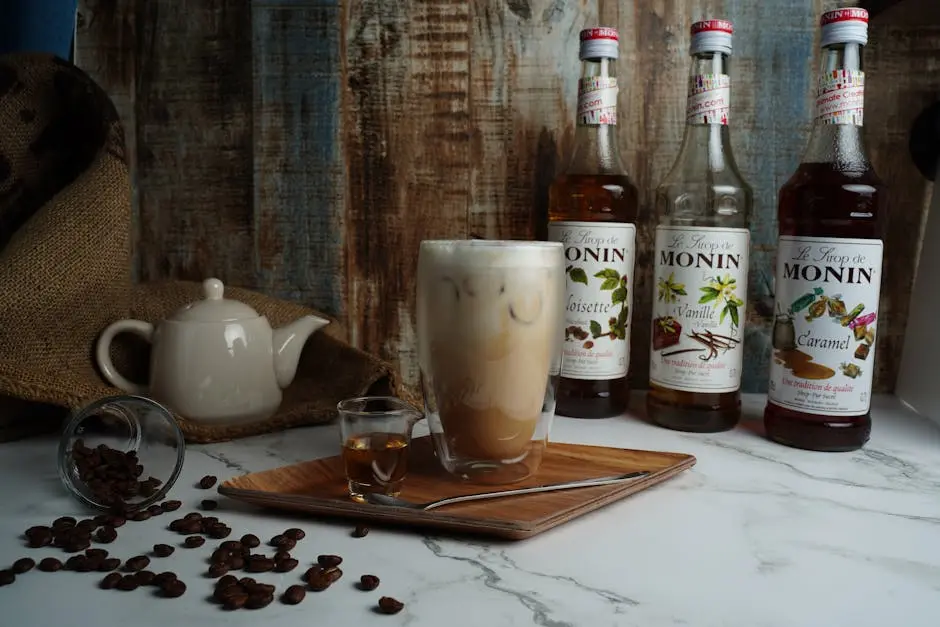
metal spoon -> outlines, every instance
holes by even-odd
[[[456,503],[544,492],[557,491],[578,488],[611,485],[629,481],[633,479],[649,475],[650,471],[639,471],[625,474],[537,486],[533,487],[481,493],[446,498],[424,503],[415,503],[391,496],[375,493],[365,494],[365,499],[372,504],[405,508],[419,510],[429,510]]]

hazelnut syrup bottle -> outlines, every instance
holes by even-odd
[[[746,312],[749,236],[748,223],[753,201],[752,191],[738,170],[732,152],[729,133],[730,85],[728,61],[732,51],[733,24],[725,20],[708,20],[692,24],[690,48],[691,68],[688,86],[686,126],[679,156],[655,194],[657,216],[650,366],[650,390],[646,398],[649,419],[662,426],[682,431],[715,432],[731,429],[740,420],[740,386],[743,355],[743,333]]]
[[[638,191],[626,173],[618,148],[616,133],[618,84],[615,69],[619,40],[617,31],[612,28],[591,28],[580,31],[580,55],[582,71],[578,86],[577,124],[574,151],[565,172],[550,185],[548,240],[563,242],[565,250],[567,283],[563,359],[556,406],[557,413],[570,417],[599,418],[619,415],[625,411],[629,396],[628,382],[635,248]]]
[[[862,9],[847,8],[825,12],[821,18],[822,61],[817,83],[814,126],[802,163],[780,190],[778,207],[779,237],[775,273],[775,318],[768,401],[763,418],[768,438],[788,446],[821,451],[851,451],[862,447],[869,440],[871,425],[870,406],[882,268],[882,240],[887,208],[886,189],[873,170],[862,139],[864,96],[863,47],[867,42],[868,12]]]

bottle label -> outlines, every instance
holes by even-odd
[[[563,242],[565,251],[567,283],[565,314],[565,338],[561,373],[563,377],[588,380],[607,380],[625,377],[629,368],[632,292],[636,230],[634,224],[572,221],[560,221],[549,223],[549,240]]]
[[[577,120],[579,125],[616,125],[616,109],[618,92],[617,77],[591,77],[580,79],[578,85],[578,99]]]
[[[655,266],[656,296],[653,305],[650,381],[658,386],[680,391],[715,393],[732,392],[739,389],[743,358],[743,330],[746,311],[749,235],[748,229],[660,226],[655,231]]]
[[[825,124],[835,124],[863,126],[864,100],[864,72],[856,70],[835,70],[821,75],[818,80],[816,104],[816,120]]]
[[[727,125],[730,108],[730,76],[725,74],[702,74],[690,77],[687,104],[687,123],[692,125],[713,124]]]
[[[776,316],[772,332],[773,356],[770,369],[769,400],[777,405],[800,412],[829,416],[850,416],[864,414],[869,410],[875,352],[875,344],[882,269],[882,240],[780,236],[775,275]]]

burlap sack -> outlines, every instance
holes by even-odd
[[[91,358],[96,337],[110,322],[129,317],[157,323],[183,305],[202,296],[200,283],[172,282],[134,286],[131,279],[131,192],[121,124],[109,98],[86,74],[68,62],[47,55],[21,54],[0,57],[0,442],[56,427],[69,410],[98,398],[121,393],[103,380]],[[342,330],[333,324],[307,341],[294,382],[286,389],[279,413],[268,421],[231,428],[205,427],[176,416],[189,442],[217,441],[331,420],[338,400],[371,392],[401,392],[389,365],[344,343]],[[275,328],[308,313],[324,314],[253,292],[226,287],[226,297],[242,300],[267,317]],[[116,367],[129,378],[146,381],[150,348],[126,335],[117,337],[113,352]]]

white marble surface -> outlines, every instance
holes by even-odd
[[[165,626],[170,625],[253,625],[264,619],[280,626],[342,625],[607,627],[687,625],[693,627],[940,626],[940,428],[904,409],[891,396],[875,400],[873,438],[866,448],[855,453],[825,454],[794,450],[770,443],[755,433],[764,398],[751,395],[745,399],[746,422],[735,431],[713,435],[682,434],[656,428],[630,416],[600,421],[556,420],[552,440],[682,452],[696,454],[699,464],[675,479],[527,541],[515,543],[458,540],[375,528],[365,539],[350,538],[350,524],[323,522],[260,511],[222,498],[217,514],[234,528],[233,539],[250,530],[264,539],[295,524],[308,532],[294,552],[302,566],[290,574],[267,573],[256,577],[281,589],[294,582],[319,552],[344,555],[345,577],[324,593],[310,593],[298,607],[274,603],[264,610],[226,612],[206,602],[213,581],[203,577],[206,550],[180,549],[151,570],[175,570],[190,586],[185,596],[176,600],[154,598],[146,588],[132,592],[100,591],[96,574],[29,572],[0,590],[0,625],[63,627],[97,625]],[[26,549],[18,537],[29,525],[46,524],[58,516],[84,514],[64,493],[55,472],[55,440],[38,439],[0,445],[0,567],[22,556],[63,556],[55,549]],[[335,453],[338,445],[334,426],[298,430],[226,444],[189,447],[184,474],[170,496],[184,501],[182,512],[191,511],[207,493],[192,486],[205,473],[226,477]],[[178,543],[180,538],[164,528],[170,519],[166,516],[127,525],[109,551],[124,558],[144,552],[156,542]],[[381,592],[406,601],[406,610],[395,616],[376,615],[371,609]],[[383,584],[373,593],[359,592],[351,583],[364,573],[378,574]]]

